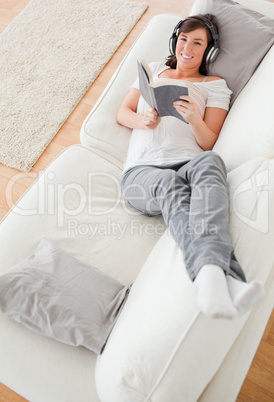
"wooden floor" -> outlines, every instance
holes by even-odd
[[[80,143],[79,135],[81,126],[86,116],[94,105],[116,69],[131,46],[152,16],[162,13],[172,13],[187,17],[194,0],[145,0],[150,7],[125,40],[78,105],[69,117],[54,139],[34,166],[30,173],[23,173],[0,164],[0,220],[4,217],[11,207],[23,194],[34,181],[42,170],[64,149],[70,145]],[[256,401],[261,402],[274,402],[274,312],[273,312],[251,367],[237,399],[238,402]],[[2,32],[15,16],[25,7],[29,0],[0,0],[0,32]],[[16,394],[0,383],[0,402],[22,402],[26,400]]]

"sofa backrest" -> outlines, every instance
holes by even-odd
[[[254,74],[249,82],[242,91],[233,105],[227,117],[218,139],[213,149],[221,155],[229,171],[256,157],[274,158],[274,76],[273,72],[274,60],[274,45],[272,47]]]

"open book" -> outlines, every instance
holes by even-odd
[[[196,85],[188,81],[171,79],[162,79],[160,78],[154,82],[151,70],[148,64],[145,60],[137,61],[138,65],[138,72],[140,89],[140,93],[147,103],[157,111],[160,117],[171,116],[178,118],[188,124],[182,116],[176,110],[173,105],[173,101],[180,100],[181,95],[188,95],[194,98],[198,107],[198,111],[203,119],[205,108],[205,97]]]

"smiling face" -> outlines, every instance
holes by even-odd
[[[177,68],[182,68],[195,69],[193,70],[199,69],[203,59],[203,56],[208,44],[208,38],[206,29],[199,28],[189,32],[181,32],[178,37],[176,48]]]

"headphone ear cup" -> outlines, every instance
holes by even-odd
[[[184,21],[185,20],[180,20],[176,26],[175,26],[172,34],[169,41],[169,50],[171,55],[174,56],[176,53],[176,47],[178,36],[178,31],[181,25]]]
[[[176,52],[176,49],[177,37],[176,33],[173,32],[172,36],[170,37],[169,44],[169,50],[171,55],[174,56]]]
[[[178,38],[176,34],[172,40],[172,55],[175,55],[176,53],[176,48],[177,40]]]
[[[209,63],[213,63],[217,58],[219,54],[220,50],[219,47],[213,47],[212,52],[212,56],[211,54]]]
[[[211,45],[209,45],[204,54],[204,62],[207,64],[213,63],[216,59],[218,56],[219,52],[219,48],[214,46],[213,44]]]
[[[206,49],[203,57],[203,61],[205,64],[209,64],[210,63],[209,59],[210,61],[210,57],[212,53],[213,45],[211,44],[212,45],[208,45],[207,49]]]

